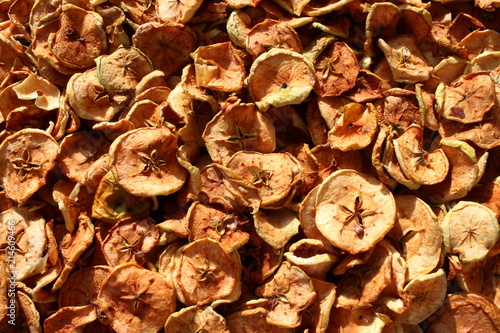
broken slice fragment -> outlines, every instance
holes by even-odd
[[[259,108],[264,111],[271,106],[278,107],[293,104],[299,104],[304,101],[312,90],[314,85],[315,79],[314,69],[311,63],[303,56],[296,52],[288,50],[275,48],[259,56],[252,64],[248,78],[249,91]]]
[[[446,215],[441,225],[443,232],[445,249],[448,254],[457,254],[461,262],[466,263],[476,262],[485,258],[489,251],[495,244],[499,236],[499,229],[496,214],[491,210],[485,206],[474,202],[465,201],[461,201],[451,209]]]
[[[126,92],[134,89],[144,76],[153,71],[153,66],[151,62],[145,54],[135,47],[120,47],[111,54],[102,56],[96,59],[97,69],[97,77],[106,90],[114,92]]]
[[[4,139],[0,146],[0,180],[7,196],[18,203],[23,204],[47,182],[46,178],[49,171],[53,169],[57,157],[59,153],[59,146],[52,136],[41,130],[37,129],[25,129],[11,135]]]
[[[226,322],[230,332],[253,333],[257,332],[278,333],[292,333],[296,331],[292,328],[285,328],[274,325],[267,322],[266,318],[269,311],[267,309],[260,307],[256,307],[256,308],[239,311],[233,313],[226,318]]]
[[[92,303],[87,305],[79,306],[71,306],[60,308],[57,312],[53,314],[44,321],[44,332],[51,333],[68,333],[80,331],[83,331],[85,326],[98,319],[96,308]]]
[[[121,186],[131,194],[138,196],[148,196],[167,195],[178,191],[184,183],[187,177],[187,171],[179,163],[176,156],[178,149],[177,142],[177,138],[167,127],[161,127],[157,128],[141,128],[127,132],[116,139],[113,143],[110,149],[110,154],[112,169],[118,183]]]
[[[282,208],[277,210],[265,210],[261,209],[253,214],[254,223],[257,234],[267,243],[275,249],[280,249],[284,247],[292,237],[298,233],[300,222],[295,213],[287,208]]]
[[[475,72],[463,75],[449,85],[444,88],[445,97],[443,105],[442,114],[445,118],[466,124],[478,122],[482,121],[485,115],[495,104],[495,84],[488,72]]]
[[[449,170],[449,162],[446,155],[442,149],[437,149],[430,153],[423,149],[424,132],[422,127],[417,125],[412,125],[406,129],[404,133],[397,138],[393,140],[394,148],[398,163],[406,176],[415,183],[429,185],[440,183],[446,178]]]
[[[332,244],[349,253],[355,254],[367,251],[374,247],[394,225],[396,216],[396,207],[394,199],[387,187],[373,177],[351,170],[339,170],[332,174],[319,185],[316,202],[316,225],[320,231]]]
[[[162,274],[145,269],[133,263],[125,263],[114,268],[102,286],[98,296],[97,304],[104,315],[102,321],[106,324],[110,325],[116,332],[125,331],[133,333],[155,333],[163,327],[167,319],[175,310],[176,303],[174,290],[171,284]]]

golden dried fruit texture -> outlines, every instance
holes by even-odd
[[[228,161],[226,165],[231,171],[238,175],[251,187],[256,188],[260,199],[260,207],[263,208],[269,207],[276,208],[282,207],[291,200],[297,183],[302,177],[302,173],[300,168],[300,164],[293,155],[286,153],[272,153],[264,154],[256,152],[252,152],[240,151],[233,155]]]
[[[459,140],[447,139],[442,139],[440,143],[442,149],[445,153],[449,161],[450,169],[448,174],[444,181],[436,185],[426,186],[422,187],[423,192],[427,194],[435,200],[439,202],[447,202],[462,198],[478,183],[485,170],[489,153],[486,152],[479,156],[477,156],[474,148],[465,142]]]
[[[466,263],[476,262],[485,258],[490,250],[495,244],[499,236],[499,229],[496,214],[491,210],[485,206],[474,202],[464,201],[459,201],[446,215],[441,225],[443,231],[445,251],[449,254],[454,254],[458,256],[461,262]]]
[[[110,266],[116,266],[123,263],[132,262],[139,265],[143,265],[149,252],[151,252],[156,245],[160,237],[160,233],[152,219],[147,217],[143,218],[139,218],[129,217],[118,222],[109,230],[107,235],[102,244],[102,250],[107,261]]]
[[[388,237],[392,238],[401,249],[401,255],[405,260],[407,265],[406,280],[411,280],[417,276],[427,274],[433,271],[437,266],[441,258],[441,251],[443,240],[442,231],[438,224],[437,218],[427,203],[413,195],[395,195],[394,198],[396,203],[397,213],[397,218],[394,226],[388,234]]]
[[[126,133],[117,138],[112,144],[109,152],[111,160],[112,170],[118,184],[131,194],[138,196],[152,196],[172,194],[180,189],[184,183],[187,177],[187,171],[178,163],[176,155],[178,150],[177,141],[177,137],[166,127],[158,128],[140,128]]]
[[[420,50],[414,39],[411,35],[400,35],[386,40],[381,38],[378,40],[378,44],[388,61],[393,77],[396,82],[413,83],[425,81],[429,79],[432,69],[423,55]]]
[[[97,76],[100,82],[107,91],[116,92],[126,92],[135,89],[140,80],[145,76],[153,71],[153,64],[143,52],[135,47],[120,47],[112,53],[108,55],[104,55],[96,59],[97,71]]]
[[[489,29],[484,30],[477,30],[473,31],[465,37],[458,43],[458,47],[464,47],[467,51],[467,55],[470,60],[474,59],[476,57],[483,52],[496,51],[500,50],[500,33],[497,31]]]
[[[392,281],[392,269],[395,250],[384,241],[380,241],[375,247],[366,263],[354,267],[348,270],[341,276],[337,283],[337,295],[336,306],[348,309],[353,309],[357,307],[367,307],[378,300],[384,289],[388,287]]]
[[[185,23],[189,22],[203,2],[204,1],[198,0],[181,1],[173,0],[158,0],[156,4],[156,14],[161,22],[166,22]]]
[[[303,52],[301,41],[297,33],[287,22],[270,19],[265,19],[265,20],[257,24],[248,32],[248,36],[245,44],[247,52],[255,59],[262,54],[268,51],[272,48],[278,48],[285,49],[299,53]]]
[[[44,332],[51,333],[70,333],[84,330],[84,327],[90,323],[98,319],[97,309],[94,304],[87,304],[89,305],[77,306],[71,306],[60,308],[57,312],[53,314],[44,321]]]
[[[275,249],[280,249],[284,247],[292,237],[298,233],[300,222],[295,213],[287,208],[283,208],[279,209],[267,210],[260,209],[255,213],[253,215],[254,224],[257,234],[267,243]]]
[[[432,152],[428,152],[423,149],[424,132],[422,127],[417,125],[411,125],[397,138],[393,140],[395,154],[398,162],[405,176],[417,184],[432,185],[442,182],[446,177],[449,171],[449,162],[445,152],[441,149],[437,149]]]
[[[316,225],[321,233],[335,246],[351,254],[355,254],[367,251],[374,247],[394,225],[396,216],[396,208],[394,199],[391,193],[381,182],[370,176],[351,170],[340,170],[333,173],[319,185],[316,202]]]
[[[315,17],[330,13],[336,10],[339,10],[353,1],[354,0],[310,0],[307,4],[303,9],[303,13],[309,16]]]
[[[488,72],[474,72],[462,76],[444,88],[444,98],[442,114],[445,118],[466,124],[479,122],[482,121],[485,115],[495,104],[495,84]]]
[[[168,319],[165,325],[165,332],[195,332],[230,333],[226,325],[226,320],[210,306],[205,307],[191,306],[182,309],[172,314]]]
[[[270,280],[255,290],[257,296],[266,298],[270,308],[266,318],[267,322],[270,324],[286,328],[291,328],[298,327],[301,322],[301,313],[307,309],[312,304],[316,297],[316,293],[311,280],[301,269],[285,261],[281,265],[278,270]]]
[[[376,3],[371,6],[365,23],[366,29],[365,33],[366,35],[366,40],[364,46],[365,51],[372,56],[376,54],[376,44],[378,38],[388,38],[397,35],[397,25],[402,16],[400,8],[389,2],[384,2],[380,3]]]
[[[120,107],[99,81],[97,74],[97,69],[93,68],[83,73],[75,73],[70,79],[67,85],[67,94],[70,105],[79,118],[103,122],[109,121],[120,111]]]
[[[91,266],[76,271],[69,277],[60,289],[58,302],[59,308],[62,308],[70,306],[83,306],[95,304],[99,292],[106,278],[107,278],[113,269],[109,266]]]
[[[243,62],[236,52],[236,49],[232,46],[231,42],[219,43],[200,47],[190,55],[194,60],[194,64],[197,84],[201,87],[207,88],[219,91],[230,92],[241,90],[243,87],[246,74]]]
[[[331,96],[339,96],[354,87],[360,70],[356,56],[351,48],[345,42],[334,42],[327,47],[316,60],[314,64],[315,69],[316,81],[314,90],[320,97]]]
[[[407,301],[406,307],[406,311],[401,314],[395,313],[396,321],[411,324],[417,324],[426,319],[441,307],[445,299],[447,290],[447,285],[446,274],[442,268],[437,271],[426,275],[421,275],[416,277],[405,286],[403,292],[403,302]]]
[[[212,160],[224,163],[238,151],[243,150],[257,151],[263,153],[270,153],[274,151],[276,147],[275,129],[273,125],[265,115],[255,107],[254,103],[243,103],[239,100],[235,101],[229,101],[222,105],[221,111],[213,117],[206,127],[202,137]]]
[[[238,227],[245,222],[238,216],[232,213],[228,213],[216,206],[209,206],[198,201],[193,203],[190,207],[186,217],[189,231],[189,239],[191,242],[205,238],[209,238],[218,241],[228,253],[239,248],[245,244],[249,239],[249,234]]]
[[[13,259],[15,268],[10,270],[15,271],[16,281],[22,281],[31,276],[44,272],[46,268],[47,258],[44,254],[48,241],[45,231],[45,221],[43,217],[37,214],[15,208],[4,211],[0,215],[0,223],[1,229],[0,233],[3,237],[0,243],[5,250],[2,254],[2,260],[11,264]],[[12,254],[14,258],[11,258],[12,242],[14,245],[16,254]],[[14,240],[10,239],[14,236]]]
[[[397,125],[406,128],[413,124],[422,124],[422,117],[420,113],[417,97],[414,91],[398,88],[392,88],[383,92],[384,98],[382,110],[378,120],[379,124],[390,125]]]
[[[343,151],[358,150],[365,148],[372,142],[378,129],[377,120],[377,113],[375,107],[370,103],[364,105],[357,103],[349,103],[339,109],[333,126],[328,133],[328,141],[331,148]]]
[[[437,311],[435,315],[430,318],[430,323],[426,331],[430,333],[447,332],[500,332],[500,312],[495,304],[480,294],[468,292],[461,292],[448,295],[443,306]]]
[[[253,333],[257,332],[278,333],[292,333],[296,331],[291,328],[285,328],[276,326],[271,324],[267,322],[266,318],[269,311],[262,307],[256,307],[256,308],[244,310],[232,313],[232,314],[226,317],[226,322],[230,332]]]
[[[97,304],[104,315],[103,322],[111,326],[114,330],[119,332],[124,331],[135,333],[155,333],[163,327],[167,319],[175,310],[176,302],[174,289],[168,279],[161,274],[143,268],[133,263],[126,263],[115,267],[101,287],[98,297]]]
[[[339,262],[340,256],[335,250],[331,250],[324,246],[322,241],[320,240],[308,238],[304,238],[292,244],[291,244],[287,252],[284,253],[285,258],[290,262],[300,268],[309,276],[324,280],[327,274],[335,263]]]
[[[196,37],[189,27],[183,25],[170,22],[163,23],[153,22],[149,22],[139,26],[132,38],[134,46],[140,49],[151,61],[155,68],[163,71],[167,77],[173,74],[179,70],[189,62],[190,54],[195,50]]]
[[[326,331],[327,333],[342,332],[369,333],[380,333],[384,332],[384,328],[386,325],[385,318],[375,311],[373,307],[359,307],[351,310],[340,307],[333,307],[331,312],[329,325]]]
[[[500,146],[500,106],[494,105],[489,112],[485,114],[482,121],[478,123],[468,124],[463,124],[459,122],[443,119],[439,124],[439,133],[444,138],[454,139],[471,142],[483,149],[491,149]]]
[[[57,157],[59,153],[59,146],[52,136],[41,130],[37,129],[25,129],[11,135],[4,139],[0,146],[0,180],[7,196],[18,203],[23,204],[46,183],[47,174],[53,169]]]
[[[250,93],[259,109],[265,111],[271,106],[278,107],[293,104],[300,104],[308,97],[313,88],[315,81],[315,77],[313,65],[303,56],[296,52],[288,50],[275,48],[259,56],[252,64],[248,78],[248,88]]]
[[[70,68],[81,69],[89,68],[94,65],[94,59],[103,54],[107,48],[107,42],[103,19],[100,15],[95,12],[86,10],[71,4],[64,4],[59,19],[59,27],[56,33],[51,33],[48,37],[48,46],[54,57],[64,65]]]
[[[35,107],[48,111],[59,108],[60,104],[60,92],[57,86],[45,79],[34,74],[30,74],[27,78],[12,88],[16,95],[21,100],[34,100]]]
[[[117,183],[111,171],[109,171],[101,179],[95,194],[92,209],[92,217],[97,218],[110,223],[114,223],[127,217],[134,216],[141,216],[147,214],[156,209],[158,205],[156,197],[140,197],[132,195],[119,185]]]
[[[109,142],[100,131],[80,131],[65,136],[60,144],[60,152],[57,158],[58,166],[58,170],[71,180],[78,182],[83,183],[87,171],[93,162],[94,162],[109,150]]]
[[[179,301],[186,305],[211,305],[214,307],[218,304],[232,302],[239,298],[241,291],[241,265],[239,256],[236,250],[228,254],[218,241],[205,238],[188,244],[180,248],[175,255],[175,267],[172,277],[177,295]]]

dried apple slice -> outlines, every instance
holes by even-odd
[[[240,151],[233,155],[228,161],[226,165],[228,169],[238,175],[248,183],[248,185],[256,189],[260,198],[260,207],[263,208],[269,207],[274,208],[280,208],[275,206],[277,205],[282,207],[292,199],[296,185],[302,177],[302,173],[300,169],[300,164],[293,155],[286,153],[274,153],[264,154],[256,152],[252,152]]]
[[[284,247],[292,237],[298,233],[300,222],[295,213],[287,208],[282,208],[277,210],[266,210],[260,209],[253,214],[254,223],[257,234],[267,243],[275,249],[280,249]]]
[[[399,7],[398,7],[392,3],[386,2],[381,3],[377,3],[371,6],[365,23],[366,29],[365,28],[366,39],[364,46],[365,52],[366,50],[371,57],[376,54],[376,45],[378,38],[388,38],[397,35],[398,23],[402,17],[402,13]]]
[[[235,153],[240,150],[247,150],[258,151],[262,153],[270,153],[274,151],[276,147],[275,129],[272,123],[257,109],[253,103],[242,103],[240,99],[226,101],[221,107],[221,111],[213,117],[211,121],[206,125],[205,130],[202,137],[212,160],[216,162],[225,162]]]
[[[395,188],[398,183],[389,173],[386,169],[388,166],[388,164],[383,164],[384,151],[387,143],[391,146],[392,150],[390,153],[391,157],[395,158],[393,150],[393,146],[391,141],[387,142],[387,140],[390,135],[391,131],[388,126],[381,126],[378,133],[375,141],[373,147],[371,159],[371,162],[376,171],[377,176],[379,180],[391,189]]]
[[[314,17],[324,15],[332,12],[337,10],[341,10],[345,6],[354,1],[352,0],[310,0],[307,4],[303,9],[303,14]]]
[[[83,73],[74,74],[70,79],[67,85],[67,94],[69,103],[74,111],[80,118],[97,121],[110,121],[121,109],[119,104],[113,100],[109,93],[104,89],[97,76],[97,69],[93,68]]]
[[[278,270],[270,280],[257,288],[255,292],[257,296],[266,298],[270,306],[270,310],[267,314],[266,319],[269,324],[287,328],[292,328],[300,326],[301,320],[301,313],[309,307],[316,298],[316,294],[310,278],[299,268],[285,261],[281,265]]]
[[[248,79],[249,91],[259,109],[265,111],[271,106],[278,107],[293,104],[299,104],[306,99],[313,88],[315,80],[314,69],[311,63],[302,55],[293,51],[275,48],[259,56],[253,63],[250,69]]]
[[[226,322],[230,332],[252,333],[262,331],[269,333],[293,333],[295,330],[291,328],[285,328],[274,325],[267,322],[266,318],[269,311],[262,307],[256,307],[256,308],[244,310],[232,313],[232,314],[226,317]]]
[[[499,236],[499,230],[497,218],[495,213],[485,206],[474,202],[461,201],[451,209],[446,215],[441,225],[443,231],[445,251],[449,254],[456,254],[462,263],[469,263],[478,261],[485,258],[489,251],[495,244]]]
[[[368,307],[378,299],[383,290],[390,285],[392,278],[392,267],[393,255],[395,251],[387,242],[383,241],[376,245],[367,262],[352,268],[342,275],[337,283],[337,295],[336,306],[349,309],[353,309],[357,307]]]
[[[61,308],[55,313],[46,319],[44,321],[44,332],[51,333],[61,332],[64,333],[69,333],[79,331],[83,331],[85,326],[94,321],[97,320],[98,316],[96,308],[92,303],[88,305],[78,306],[70,306]]]
[[[60,289],[58,302],[59,308],[62,308],[72,306],[79,306],[94,305],[97,299],[97,297],[102,285],[112,270],[112,268],[108,266],[91,266],[76,271],[69,277]]]
[[[411,35],[400,35],[386,40],[381,38],[378,40],[378,44],[388,61],[393,77],[396,82],[413,83],[429,80],[432,69],[420,51],[414,39]]]
[[[338,96],[344,93],[354,87],[360,70],[356,56],[351,48],[345,42],[334,42],[327,47],[316,60],[314,66],[315,68],[316,82],[313,90],[321,97],[330,96]]]
[[[397,88],[391,88],[383,92],[384,97],[382,114],[379,114],[379,124],[390,125],[398,125],[404,128],[408,127],[412,124],[422,124],[422,119],[419,108],[416,92],[405,89]]]
[[[341,331],[363,333],[383,333],[387,320],[379,313],[377,313],[373,307],[361,307],[350,310],[339,307],[333,307],[331,312],[329,325],[326,332],[336,332]]]
[[[111,146],[109,154],[111,159],[112,171],[119,185],[133,195],[140,196],[148,196],[167,195],[178,191],[184,183],[187,177],[187,171],[179,163],[176,157],[178,148],[177,143],[177,137],[166,127],[160,128],[141,128],[125,133],[115,140]]]
[[[55,109],[59,107],[60,92],[58,87],[45,79],[32,74],[31,74],[20,83],[16,85],[12,88],[20,100],[35,100],[34,104],[39,108],[47,111]]]
[[[230,42],[221,43],[198,47],[196,51],[190,55],[194,60],[194,64],[196,75],[196,81],[199,86],[219,91],[230,92],[239,90],[243,88],[246,74],[243,62]]]
[[[135,89],[140,80],[145,76],[153,71],[153,66],[151,62],[145,54],[135,47],[121,47],[110,54],[99,57],[95,60],[97,65],[97,76],[100,82],[106,90],[114,92],[126,92]]]
[[[490,29],[484,30],[477,30],[473,31],[466,36],[458,43],[458,47],[463,47],[467,50],[467,54],[468,58],[472,60],[473,58],[477,57],[480,53],[492,51],[498,51],[500,48],[500,32]]]
[[[396,208],[394,198],[388,189],[380,182],[373,177],[350,170],[339,170],[332,174],[319,185],[316,202],[316,225],[322,234],[335,246],[351,254],[355,254],[367,251],[375,246],[393,226],[396,218]]]
[[[401,255],[405,260],[407,265],[406,280],[411,280],[417,276],[427,274],[433,271],[437,266],[441,258],[441,251],[443,239],[441,230],[438,224],[437,218],[427,203],[413,195],[395,195],[394,198],[396,203],[397,213],[397,218],[394,226],[387,235],[394,240],[396,246],[401,247]]]
[[[241,287],[240,283],[241,275],[241,262],[237,251],[227,253],[221,245],[217,241],[209,239],[201,239],[186,245],[180,248],[175,257],[175,267],[172,276],[178,298],[184,305],[211,305],[214,307],[218,304],[232,302],[239,298],[241,291]]]
[[[91,164],[109,150],[109,144],[102,133],[98,131],[80,131],[65,136],[60,144],[60,152],[57,158],[58,168],[66,177],[76,182],[83,182],[86,173]]]
[[[356,150],[362,149],[368,146],[373,140],[378,129],[377,120],[377,113],[375,107],[370,102],[366,106],[356,103],[349,103],[339,109],[333,126],[328,133],[328,141],[331,148],[343,151]]]
[[[52,287],[52,291],[59,289],[64,283],[75,266],[80,257],[91,245],[95,234],[94,230],[94,226],[89,217],[85,213],[81,213],[78,218],[78,222],[75,229],[71,233],[62,225],[57,225],[60,227],[54,231],[59,244],[59,247],[64,264],[64,268]]]
[[[311,277],[315,277],[319,279],[325,279],[326,275],[330,270],[340,259],[340,255],[324,246],[322,241],[316,239],[304,238],[292,244],[284,255],[287,260],[300,268]]]
[[[442,115],[447,119],[457,121],[465,124],[474,123],[482,121],[485,115],[495,104],[495,84],[488,72],[474,72],[462,76],[444,88],[444,102],[442,108]]]
[[[226,320],[210,306],[205,307],[191,306],[182,309],[170,315],[170,316],[165,324],[165,332],[182,332],[184,331],[197,332],[230,333],[226,325]]]
[[[162,70],[167,77],[173,74],[179,70],[189,62],[191,52],[193,52],[195,48],[196,37],[189,27],[171,22],[162,23],[154,22],[148,22],[138,27],[132,38],[134,46],[140,49],[151,61],[156,69]]]
[[[438,271],[425,275],[421,275],[416,277],[407,284],[404,288],[404,298],[403,298],[407,308],[405,312],[401,314],[395,313],[396,321],[411,324],[417,324],[428,318],[434,312],[441,307],[445,299],[447,290],[447,284],[446,275],[443,269],[439,269]]]
[[[435,185],[425,186],[421,189],[432,198],[439,202],[447,202],[458,199],[463,198],[479,181],[487,164],[488,151],[481,155],[477,156],[474,148],[465,142],[459,140],[447,139],[442,139],[440,143],[442,149],[445,153],[449,161],[450,169],[448,174],[444,181]]]
[[[156,14],[161,22],[166,22],[185,23],[189,22],[195,13],[202,4],[203,1],[197,0],[184,1],[184,2],[173,0],[158,0],[156,6]]]
[[[151,252],[156,245],[160,237],[160,234],[153,220],[149,218],[139,218],[129,217],[118,222],[108,231],[108,235],[104,240],[101,246],[105,257],[110,266],[116,266],[123,263],[132,262],[139,265],[143,265],[149,252]]]
[[[294,51],[301,54],[303,51],[302,45],[299,37],[296,31],[285,22],[280,20],[265,19],[265,20],[257,24],[248,32],[248,36],[245,45],[248,53],[255,59],[262,54],[268,51],[272,48],[279,48]]]
[[[207,238],[213,239],[219,242],[228,253],[241,247],[248,241],[249,237],[248,233],[242,230],[239,226],[245,222],[239,216],[224,211],[215,206],[209,206],[195,201],[190,207],[186,217],[189,231],[189,240],[192,242],[200,239]]]
[[[496,332],[500,331],[500,312],[496,306],[489,300],[485,297],[479,294],[466,292],[452,293],[447,296],[444,304],[429,320],[426,332],[433,333],[449,331],[492,332]]]
[[[88,68],[94,65],[94,59],[104,53],[107,48],[107,41],[104,29],[102,16],[93,11],[88,11],[80,7],[70,4],[64,4],[59,19],[59,27],[57,31],[49,35],[48,40],[48,46],[54,57],[58,59],[63,65],[72,68],[81,69]]]
[[[101,180],[95,194],[92,209],[92,217],[95,218],[101,219],[107,222],[114,223],[119,220],[132,216],[140,216],[148,214],[158,206],[157,201],[155,197],[138,197],[130,194],[117,183],[111,171],[108,171]]]
[[[311,278],[314,289],[317,295],[315,300],[308,310],[302,314],[302,320],[301,327],[319,333],[325,333],[327,329],[330,318],[330,313],[336,298],[336,285],[332,283],[324,281],[323,279]]]
[[[104,315],[103,323],[110,325],[115,331],[123,331],[140,333],[157,332],[163,327],[167,319],[175,310],[176,303],[174,290],[171,284],[162,274],[145,269],[133,263],[126,263],[115,267],[103,284],[99,293],[97,303]]]
[[[4,139],[0,146],[0,180],[7,196],[18,203],[23,204],[46,183],[47,174],[53,169],[59,150],[59,146],[52,136],[41,130],[37,129],[25,129],[11,135]]]
[[[422,127],[417,125],[411,125],[397,138],[393,140],[394,150],[399,164],[404,173],[409,179],[418,184],[432,185],[442,182],[447,176],[449,169],[449,161],[442,149],[437,149],[429,153],[423,149],[423,142],[424,136]]]

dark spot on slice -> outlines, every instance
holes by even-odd
[[[464,119],[465,117],[465,113],[463,109],[459,107],[452,107],[451,109],[450,116],[461,119]]]

